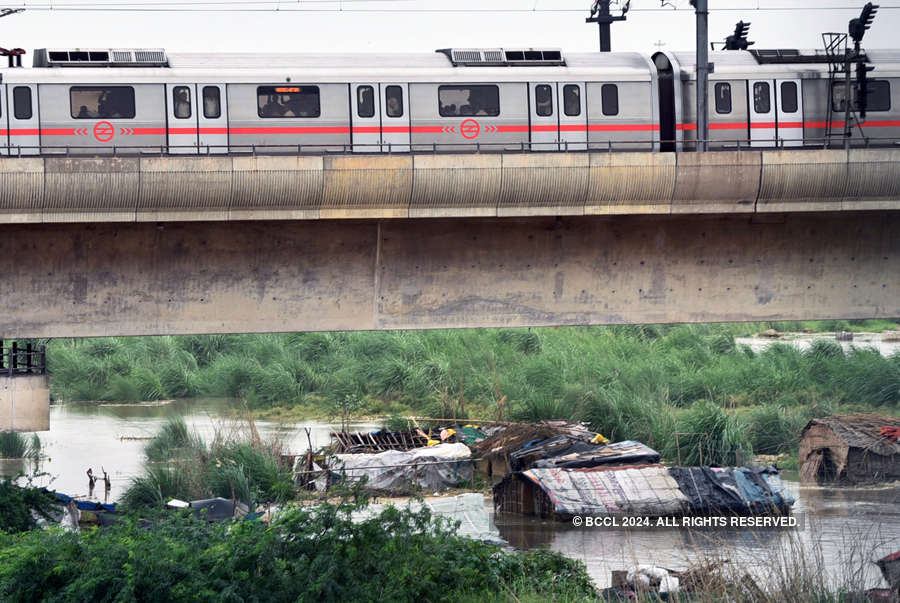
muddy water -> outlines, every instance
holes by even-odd
[[[40,470],[51,475],[34,480],[36,485],[48,485],[57,491],[80,497],[114,501],[126,490],[130,479],[140,473],[144,464],[143,449],[150,437],[154,435],[171,415],[183,416],[188,426],[194,429],[207,441],[211,440],[217,431],[226,433],[247,427],[243,423],[225,418],[233,408],[233,401],[208,399],[177,400],[165,405],[124,404],[120,405],[72,404],[50,406],[50,431],[40,433],[44,458],[40,464]],[[304,426],[311,429],[310,437],[314,448],[328,444],[330,432],[341,426],[313,421],[282,425],[258,420],[255,425],[262,438],[280,437],[284,442],[284,450],[296,453],[305,451],[308,446]],[[92,468],[95,475],[102,475],[103,467],[111,475],[112,487],[107,497],[101,482],[97,482],[93,497],[89,497],[87,468]],[[32,467],[29,461],[0,460],[0,474],[14,474],[21,470],[30,472]],[[378,427],[372,424],[353,424],[352,429],[370,429]]]
[[[739,337],[734,339],[737,345],[747,345],[755,352],[760,352],[775,343],[790,345],[802,351],[807,350],[815,340],[820,339],[838,343],[843,349],[845,353],[849,351],[854,347],[861,348],[875,349],[883,356],[891,356],[900,351],[900,341],[895,340],[896,334],[889,337],[887,341],[883,340],[883,335],[874,333],[853,333],[853,341],[836,341],[834,333],[805,334],[801,333],[786,333],[781,337],[777,338],[755,337]]]
[[[801,486],[791,474],[785,474],[786,482],[797,500],[794,514],[806,520],[804,528],[793,531],[765,529],[708,529],[692,531],[672,528],[626,530],[576,527],[566,523],[511,516],[495,517],[501,536],[517,549],[547,548],[584,561],[598,586],[608,586],[612,569],[626,569],[636,563],[651,563],[674,569],[685,568],[691,560],[718,555],[757,573],[777,566],[780,553],[792,557],[790,547],[799,544],[808,552],[818,553],[831,580],[880,586],[880,578],[874,566],[850,558],[854,555],[868,561],[900,548],[900,485],[859,488],[828,488]],[[115,502],[126,488],[130,479],[141,472],[145,440],[157,432],[168,416],[176,413],[208,440],[218,430],[237,429],[236,423],[222,418],[231,403],[221,400],[185,400],[162,406],[119,405],[68,405],[51,407],[51,430],[40,434],[46,457],[40,468],[51,475],[36,481],[75,496],[88,496],[86,469],[91,466],[96,474],[104,468],[113,476],[109,500]],[[263,438],[278,436],[285,440],[285,449],[300,453],[308,447],[303,426],[309,427],[314,448],[327,443],[336,425],[309,421],[284,425],[258,420],[257,427]],[[27,469],[22,461],[0,461],[0,474]],[[847,579],[845,568],[867,566],[866,574],[857,580]],[[94,498],[104,500],[103,483],[98,482]],[[353,429],[372,429],[375,424],[356,424]]]
[[[778,574],[792,573],[791,565],[799,558],[796,551],[803,550],[810,558],[810,563],[825,570],[831,583],[865,587],[882,586],[880,574],[871,561],[900,548],[900,483],[883,486],[852,488],[830,488],[802,485],[796,481],[796,473],[785,472],[785,482],[796,499],[794,514],[804,527],[791,530],[751,528],[715,529],[647,528],[643,529],[577,528],[567,523],[504,515],[493,518],[502,537],[518,549],[547,548],[584,561],[598,586],[609,586],[611,570],[627,569],[636,564],[651,564],[673,569],[684,569],[694,561],[727,557],[731,564],[747,570],[762,582],[771,584]],[[857,568],[864,568],[859,576],[854,573]]]

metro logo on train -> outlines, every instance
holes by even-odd
[[[442,49],[433,54],[280,54],[169,54],[159,49],[36,50],[32,68],[0,68],[0,154],[13,156],[58,154],[155,153],[182,154],[267,153],[497,151],[548,152],[585,151],[692,151],[696,138],[694,54],[685,52],[565,54],[558,49]],[[779,50],[713,52],[710,56],[716,67],[710,77],[709,132],[711,150],[750,147],[820,147],[827,144],[832,131],[844,129],[846,109],[859,107],[856,83],[834,78],[822,51]],[[855,140],[871,146],[894,143],[900,124],[900,102],[893,98],[900,86],[900,50],[868,50],[865,61],[873,68],[866,85],[866,120],[852,122]]]

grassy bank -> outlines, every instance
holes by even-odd
[[[770,455],[793,450],[798,429],[811,417],[838,410],[871,409],[894,414],[900,400],[900,357],[884,358],[874,351],[856,349],[846,355],[834,341],[819,340],[806,353],[779,343],[758,354],[735,344],[735,337],[769,329],[825,331],[898,328],[896,321],[830,322],[646,326],[400,332],[322,333],[259,335],[122,338],[53,341],[48,349],[52,392],[56,399],[129,401],[201,396],[243,397],[256,412],[279,420],[309,414],[339,416],[345,412],[360,415],[418,414],[423,416],[532,419],[555,418],[586,420],[608,437],[641,439],[663,451],[668,458],[730,463],[752,450]]]

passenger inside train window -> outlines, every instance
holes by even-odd
[[[192,113],[190,103],[190,91],[188,87],[184,86],[176,86],[173,90],[173,109],[175,118],[183,119],[190,118]]]
[[[566,116],[579,116],[581,112],[580,90],[578,85],[570,84],[564,86],[563,92],[564,102],[564,111]]]
[[[537,116],[551,116],[553,113],[552,95],[551,86],[547,85],[538,85],[535,89],[535,108]]]
[[[445,117],[468,116],[498,116],[500,112],[499,89],[497,85],[474,85],[452,86],[439,86],[438,94],[439,106],[439,114]]]
[[[369,118],[374,117],[375,113],[374,100],[374,90],[372,86],[358,86],[357,112],[359,117],[364,118]]]
[[[320,101],[319,88],[315,86],[261,86],[257,88],[258,112],[259,117],[268,118],[309,118],[320,117]]]
[[[204,118],[211,119],[218,119],[221,115],[221,111],[220,92],[218,86],[207,86],[203,88]]]
[[[387,86],[385,90],[386,104],[386,115],[389,117],[402,117],[403,113],[402,86]]]
[[[135,117],[135,101],[134,88],[130,86],[72,86],[70,90],[70,113],[73,118],[80,119],[113,118],[121,118],[130,119]]]

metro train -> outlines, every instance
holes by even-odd
[[[270,153],[392,153],[465,150],[580,151],[588,150],[671,151],[691,149],[696,140],[695,55],[687,52],[567,54],[558,49],[453,49],[427,54],[169,54],[159,49],[40,49],[34,52],[33,68],[0,68],[0,155],[16,156],[66,154],[151,153],[173,154]],[[829,131],[827,124],[842,130],[848,86],[831,73],[827,57],[820,51],[754,50],[710,52],[709,111],[709,148],[821,146]],[[900,131],[900,50],[871,50],[865,56],[874,69],[867,81],[867,119],[857,130],[869,144],[894,144]]]

